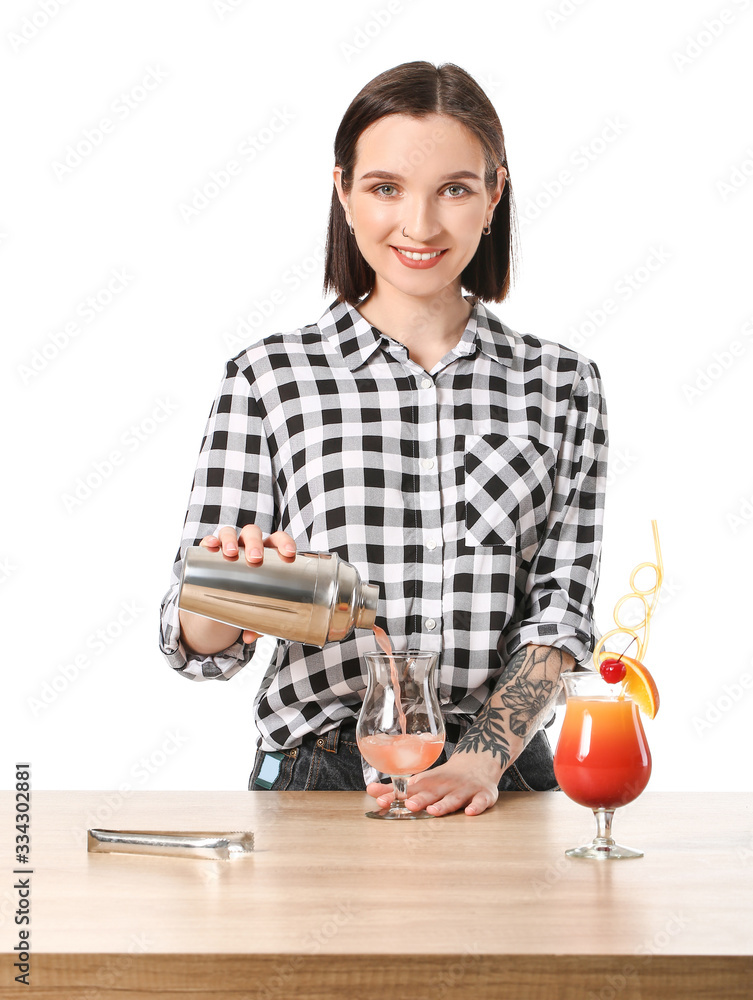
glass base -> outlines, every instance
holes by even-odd
[[[375,819],[398,820],[433,819],[438,818],[424,810],[413,812],[403,804],[407,797],[407,786],[411,775],[391,775],[393,786],[393,799],[388,808],[383,808],[365,813],[366,817]],[[390,790],[386,788],[384,794],[390,794]]]
[[[565,854],[570,857],[587,858],[602,860],[618,860],[643,857],[643,852],[617,844],[611,836],[611,832],[614,808],[601,807],[592,809],[597,823],[597,833],[591,843],[575,849],[566,850]]]
[[[643,852],[617,844],[614,840],[608,840],[596,838],[591,843],[578,848],[565,851],[566,855],[570,857],[589,858],[601,860],[616,860],[643,857]]]
[[[365,813],[366,817],[375,819],[398,820],[435,819],[440,817],[427,813],[425,810],[414,812],[403,806],[397,805],[394,801],[388,809],[383,809],[376,811],[370,811]]]

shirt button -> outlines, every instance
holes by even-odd
[[[437,546],[437,542],[433,539],[429,539],[426,543],[426,547],[430,550],[434,550]]]
[[[421,388],[426,389],[430,388],[433,385],[432,380],[428,378],[424,378],[421,383]]]
[[[425,623],[426,629],[430,631],[434,629],[437,623],[433,618],[428,618]]]
[[[424,469],[429,470],[433,470],[435,463],[433,459],[424,459],[420,461]]]

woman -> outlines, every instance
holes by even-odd
[[[267,545],[291,559],[298,548],[336,552],[381,590],[377,621],[396,647],[440,651],[439,693],[447,728],[446,749],[435,766],[410,781],[407,806],[440,815],[462,808],[472,816],[494,804],[500,790],[557,788],[543,722],[552,713],[560,672],[585,659],[593,646],[592,607],[598,576],[607,446],[606,417],[597,365],[570,349],[510,330],[481,301],[503,301],[510,286],[515,218],[503,133],[495,110],[475,81],[457,65],[408,62],[377,76],[352,101],[337,132],[324,287],[338,296],[315,324],[257,342],[230,361],[208,421],[171,583],[162,605],[161,648],[174,668],[189,679],[229,678],[249,660],[258,635],[177,610],[180,563],[187,547],[198,543],[254,565]],[[383,804],[391,795],[356,750],[355,725],[367,684],[363,652],[377,648],[371,631],[358,630],[345,641],[319,648],[281,641],[253,703],[260,736],[249,788],[365,789]]]

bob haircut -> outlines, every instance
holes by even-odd
[[[466,71],[451,62],[436,66],[428,61],[414,61],[401,64],[378,75],[365,86],[350,104],[339,126],[334,143],[335,164],[342,168],[341,183],[346,196],[352,188],[358,140],[363,131],[385,116],[399,114],[421,118],[433,114],[449,115],[467,128],[480,142],[485,158],[485,185],[490,194],[497,185],[497,166],[503,165],[507,172],[505,186],[492,218],[490,235],[482,236],[475,254],[460,275],[462,286],[482,300],[500,302],[508,295],[513,275],[513,262],[517,273],[517,223],[502,128],[496,111],[484,91]],[[337,291],[337,302],[345,300],[354,306],[374,288],[375,272],[363,257],[350,230],[334,182],[325,253],[324,292]]]

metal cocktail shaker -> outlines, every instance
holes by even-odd
[[[327,641],[344,639],[354,628],[371,628],[375,620],[379,590],[377,586],[362,582],[356,568],[334,553],[318,552],[298,552],[293,560],[284,560],[274,548],[264,547],[262,564],[248,565],[243,557],[235,561],[226,560],[220,551],[212,551],[200,545],[188,548],[184,558],[178,605],[180,609],[231,625],[284,639],[323,647]]]

